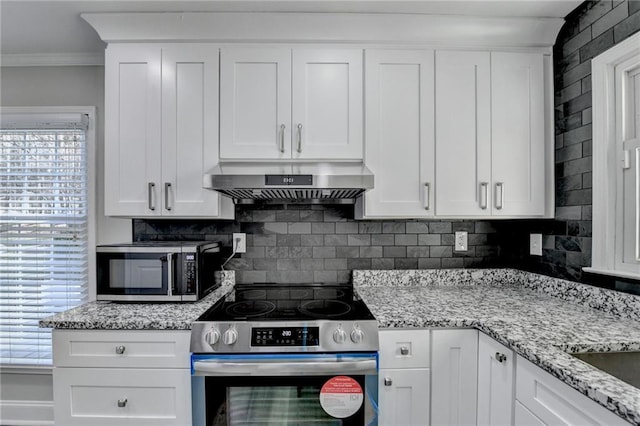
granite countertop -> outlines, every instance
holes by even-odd
[[[190,330],[193,322],[217,301],[230,292],[235,284],[235,271],[225,271],[222,275],[220,286],[202,299],[196,302],[167,303],[122,303],[97,301],[87,303],[67,311],[42,319],[39,323],[40,327],[48,328],[69,329],[133,330]]]
[[[354,271],[354,287],[376,318],[380,328],[474,327],[512,349],[522,356],[633,424],[640,424],[640,390],[571,356],[566,352],[640,350],[640,297],[510,269],[481,270],[375,271]]]

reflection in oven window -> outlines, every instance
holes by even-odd
[[[326,414],[320,405],[319,398],[320,389],[316,387],[302,386],[292,386],[288,387],[227,387],[227,404],[220,407],[214,418],[212,426],[220,426],[253,425],[270,424],[293,425],[309,423],[320,426],[341,425],[342,421]]]

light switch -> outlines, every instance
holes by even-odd
[[[530,255],[542,256],[542,234],[530,234]]]

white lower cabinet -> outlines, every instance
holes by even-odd
[[[629,425],[624,420],[530,362],[518,355],[516,371],[516,398],[515,425],[604,425],[608,426],[623,425]]]
[[[515,363],[515,354],[511,350],[483,333],[479,333],[478,348],[478,391],[477,414],[477,424],[485,426],[508,426],[513,424],[514,385]]]
[[[628,425],[626,421],[520,356],[510,349],[484,334],[472,329],[396,329],[380,331],[379,409],[379,425],[441,426],[468,425],[488,426],[599,425],[607,426]]]
[[[54,373],[55,417],[56,425],[154,425],[191,425],[191,377],[189,369],[122,369],[100,368],[55,368]]]
[[[470,329],[459,329],[457,330],[432,330],[431,399],[431,425],[476,425],[478,332]]]
[[[381,330],[379,334],[380,348],[379,393],[379,426],[400,426],[427,425],[429,421],[429,390],[430,380],[429,359],[429,330],[399,330]]]
[[[191,374],[189,366],[189,331],[114,331],[54,330],[53,339],[54,366],[53,373],[55,426],[77,425],[90,426],[146,425],[163,426],[191,426]]]

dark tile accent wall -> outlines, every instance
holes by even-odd
[[[553,221],[507,221],[499,228],[504,242],[503,253],[510,258],[506,261],[514,266],[558,277],[597,284],[613,288],[628,289],[629,285],[639,283],[586,274],[580,268],[591,265],[592,199],[592,136],[591,59],[636,32],[640,30],[640,0],[602,1],[586,1],[568,16],[554,47],[555,99],[555,136],[556,213]],[[528,255],[527,235],[532,232],[543,233],[543,254],[542,258]]]
[[[133,220],[134,241],[167,240],[194,240],[201,239],[221,241],[229,252],[231,245],[232,232],[247,232],[247,253],[236,255],[227,265],[228,269],[236,269],[238,282],[349,282],[352,269],[418,269],[504,266],[500,257],[500,243],[494,221],[430,221],[410,220],[354,221],[353,206],[293,205],[236,207],[236,221],[204,220]],[[468,231],[469,251],[454,252],[454,233],[461,230]]]

